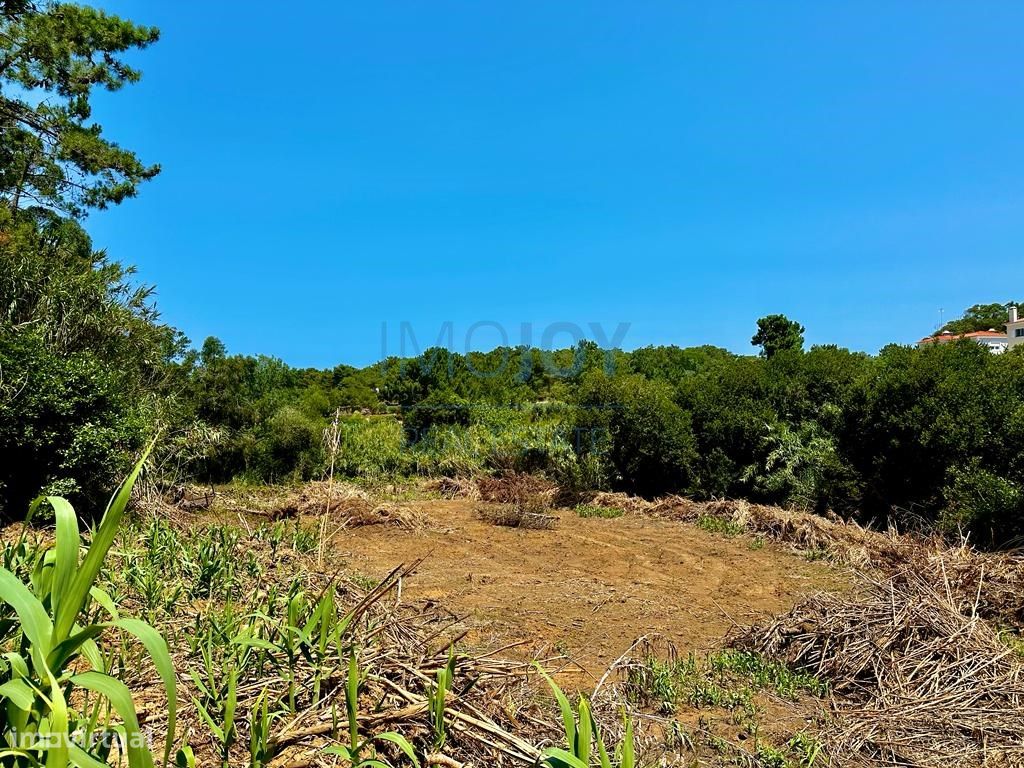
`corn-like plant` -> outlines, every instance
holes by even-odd
[[[253,709],[250,718],[249,746],[250,756],[250,768],[264,768],[274,756],[275,752],[271,739],[271,727],[276,719],[280,716],[281,712],[271,712],[269,708],[269,699],[268,692],[264,688]]]
[[[606,749],[587,701],[581,696],[575,712],[568,698],[554,681],[538,664],[536,668],[549,685],[558,703],[562,716],[568,750],[557,748],[546,749],[543,754],[543,763],[551,768],[590,768],[591,756],[595,748],[601,768],[636,768],[632,720],[626,716],[624,739],[614,751],[615,762]]]
[[[110,734],[116,731],[123,739],[122,751],[131,768],[152,768],[153,758],[140,728],[130,690],[122,681],[110,675],[97,641],[109,630],[118,630],[136,638],[147,650],[164,685],[168,703],[168,727],[163,759],[166,765],[173,743],[177,703],[174,672],[166,643],[156,630],[140,620],[120,617],[111,598],[94,584],[125,512],[134,485],[143,467],[140,462],[111,500],[80,563],[80,528],[73,507],[62,497],[42,497],[31,504],[30,519],[44,502],[53,509],[56,525],[55,547],[33,551],[22,541],[5,550],[0,576],[0,600],[6,610],[0,611],[0,645],[9,649],[0,662],[0,751],[5,765],[19,768],[46,764],[47,768],[102,765],[108,755]],[[94,601],[111,619],[98,622],[92,607]],[[120,723],[100,722],[102,714],[116,712]],[[71,701],[84,701],[89,714],[73,709]],[[31,573],[24,573],[31,562]]]
[[[135,591],[145,607],[147,620],[153,624],[160,614],[173,615],[184,591],[182,584],[169,585],[166,576],[166,570],[155,565],[149,559],[139,558],[131,558],[124,563],[123,570],[125,581]]]
[[[319,701],[323,676],[329,665],[329,659],[334,657],[334,651],[352,620],[352,613],[339,618],[336,607],[335,588],[332,583],[326,588],[318,601],[315,609],[303,629],[303,634],[310,650],[309,654],[313,661],[314,676],[312,697],[314,702]]]
[[[286,622],[281,629],[279,648],[284,652],[287,668],[288,692],[288,709],[291,713],[296,711],[297,677],[298,666],[306,639],[303,630],[303,617],[308,606],[304,593],[299,582],[295,580],[288,598],[286,616]]]
[[[204,536],[199,538],[194,557],[190,565],[196,574],[191,591],[193,597],[209,597],[229,592],[235,581],[235,570],[238,559],[237,548],[239,533],[225,528],[213,528]]]
[[[253,634],[252,617],[243,617],[227,605],[221,617],[211,616],[205,630],[201,632],[204,642],[197,648],[200,664],[190,669],[190,677],[199,696],[193,699],[197,712],[208,727],[221,753],[224,766],[229,766],[231,748],[238,739],[236,720],[238,699],[237,692],[241,671],[250,671],[264,664],[257,659],[275,646]]]
[[[432,731],[432,746],[435,751],[442,749],[447,740],[445,717],[447,694],[453,684],[456,661],[453,651],[450,647],[447,665],[438,670],[435,686],[428,692],[428,708]]]
[[[325,753],[339,756],[350,763],[351,768],[391,768],[389,764],[378,757],[372,743],[381,741],[390,742],[403,752],[415,768],[419,768],[419,763],[412,744],[397,732],[389,732],[363,738],[359,732],[358,717],[358,697],[362,679],[354,649],[350,653],[345,695],[348,724],[349,744],[326,748]]]
[[[292,549],[296,552],[302,554],[309,554],[317,549],[319,540],[317,530],[306,528],[300,525],[297,517],[292,532]]]
[[[220,750],[224,768],[230,768],[230,749],[237,739],[236,727],[238,667],[232,666],[220,684],[216,685],[210,680],[204,681],[193,673],[192,679],[202,696],[194,701],[198,713],[210,730],[217,742]],[[206,655],[206,664],[208,669],[212,669],[212,664]]]

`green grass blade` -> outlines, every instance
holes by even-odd
[[[594,735],[594,739],[597,749],[601,768],[613,768],[611,760],[606,747],[591,713],[591,727]]]
[[[56,526],[56,551],[55,568],[51,590],[51,608],[55,617],[60,615],[63,602],[69,594],[71,584],[77,570],[79,551],[81,542],[77,518],[71,504],[61,497],[49,496],[45,499],[54,510]]]
[[[83,607],[108,551],[113,543],[115,536],[128,504],[134,486],[153,447],[152,442],[122,485],[112,498],[93,537],[92,543],[80,568],[71,583],[67,598],[61,600],[62,610],[55,618],[54,633],[57,638],[63,639],[67,637],[79,613]]]
[[[97,672],[86,672],[75,676],[70,679],[73,684],[99,694],[108,700],[121,719],[127,736],[125,748],[130,768],[153,768],[152,756],[148,748],[144,746],[144,737],[140,729],[131,694],[126,685],[113,677]]]
[[[245,634],[240,634],[232,639],[232,644],[274,652],[280,650],[278,646],[264,639]]]
[[[226,734],[219,724],[217,724],[213,717],[205,706],[195,698],[193,700],[196,710],[200,717],[210,729],[217,741],[223,743],[226,738]]]
[[[163,766],[168,764],[173,746],[175,735],[177,704],[176,676],[166,640],[156,629],[141,620],[130,618],[123,618],[111,624],[129,633],[139,640],[148,652],[163,683],[168,705],[167,734],[163,758]]]
[[[561,711],[566,738],[567,745],[571,750],[576,742],[576,731],[575,720],[571,705],[568,699],[560,688],[538,663],[535,662],[534,666],[548,684],[552,691],[557,701]]]
[[[237,707],[237,685],[239,672],[237,668],[232,668],[228,675],[228,686],[224,704],[224,729],[225,739],[233,741],[235,716]]]
[[[8,699],[11,702],[20,710],[28,710],[32,708],[36,698],[34,689],[22,680],[10,680],[0,685],[0,697]]]
[[[120,618],[119,613],[113,600],[107,592],[94,584],[90,589],[89,593],[98,604],[107,612],[111,619],[116,621]]]
[[[58,734],[57,743],[48,750],[46,764],[47,768],[68,768],[70,741],[68,737],[69,731],[69,719],[67,706],[63,691],[51,671],[47,668],[45,673],[50,685],[50,698],[41,697],[49,703],[50,711],[47,735]]]
[[[45,609],[40,601],[35,597],[24,583],[9,571],[0,567],[0,599],[12,607],[21,622],[23,633],[30,641],[41,662],[49,653],[52,646],[53,626]]]
[[[414,768],[419,768],[419,763],[412,745],[405,737],[396,732],[388,732],[374,736],[375,740],[380,740],[389,742],[397,746],[410,760]]]
[[[83,658],[87,661],[92,669],[98,671],[106,671],[104,664],[104,660],[98,646],[94,640],[88,640],[82,644],[80,651]]]
[[[71,744],[69,748],[69,757],[71,764],[79,768],[109,768],[108,764],[90,755],[78,745]]]
[[[189,746],[186,745],[179,749],[175,757],[175,764],[176,768],[196,768],[196,761],[193,749]]]
[[[47,665],[53,670],[62,670],[69,660],[77,654],[82,646],[88,641],[93,640],[101,634],[104,628],[102,625],[91,625],[82,630],[77,632],[53,648],[47,658]]]
[[[349,728],[351,750],[358,751],[358,705],[359,671],[354,649],[350,652],[348,678],[346,682],[346,704]]]
[[[620,768],[635,768],[635,761],[634,735],[633,722],[631,718],[627,717],[626,722],[625,732],[621,748]]]
[[[552,768],[589,768],[588,764],[584,762],[574,755],[564,750],[557,748],[548,748],[543,753],[543,762]]]
[[[577,737],[574,751],[577,757],[581,759],[584,763],[589,764],[592,744],[592,729],[593,721],[588,704],[584,698],[580,696],[578,707],[578,718]]]

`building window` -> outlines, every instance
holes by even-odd
[[[1015,330],[1015,337],[1019,338],[1024,337],[1024,328],[1019,328]]]

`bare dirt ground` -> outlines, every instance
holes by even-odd
[[[529,656],[568,655],[590,676],[597,677],[642,634],[662,634],[683,653],[715,648],[734,622],[747,623],[762,615],[788,610],[802,595],[841,586],[842,577],[825,564],[815,563],[772,543],[757,544],[746,535],[731,537],[705,531],[691,524],[629,516],[612,519],[580,518],[571,510],[561,510],[559,523],[553,530],[525,530],[494,525],[479,518],[480,502],[458,499],[409,502],[424,524],[412,530],[380,524],[343,530],[332,539],[333,555],[367,576],[382,577],[398,564],[425,557],[415,576],[405,584],[403,599],[439,601],[461,618],[470,643],[496,648],[521,641],[520,652]]]

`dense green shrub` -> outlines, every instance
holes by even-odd
[[[104,501],[105,490],[128,470],[131,459],[162,414],[167,401],[161,394],[177,374],[174,361],[183,348],[179,334],[160,323],[149,302],[149,290],[132,286],[129,271],[92,250],[91,242],[79,225],[38,209],[12,213],[0,204],[0,485],[0,505],[7,514],[20,515],[29,497],[41,487],[50,487],[93,509]]]
[[[415,442],[427,434],[435,426],[467,426],[471,420],[471,401],[447,389],[432,392],[410,409],[404,419],[405,427],[411,441]]]
[[[940,524],[943,529],[952,532],[969,532],[983,544],[1005,544],[1024,533],[1024,488],[975,464],[967,467],[952,467],[948,474],[949,482],[943,490],[946,505],[940,518]]]
[[[942,491],[946,504],[939,521],[942,528],[949,531],[969,531],[984,544],[1004,544],[1024,531],[1024,488],[1020,485],[974,464],[967,467],[952,467],[948,473],[948,481]]]
[[[514,421],[505,425],[489,424],[474,424],[468,427],[445,425],[434,426],[411,448],[416,471],[425,474],[458,475],[463,476],[481,472],[541,472],[554,475],[568,464],[575,464],[576,456],[563,426],[551,423],[533,424]]]
[[[355,416],[343,419],[340,424],[341,438],[336,460],[336,471],[345,475],[375,477],[407,474],[411,464],[411,457],[405,449],[405,438],[401,422],[389,416],[375,417]]]
[[[312,417],[293,406],[283,406],[260,427],[257,440],[253,442],[247,458],[247,469],[252,476],[270,482],[291,479],[311,479],[321,472],[323,464],[323,434],[326,424],[324,420]]]
[[[881,351],[871,377],[858,391],[850,404],[840,448],[862,480],[864,490],[860,505],[866,514],[877,514],[897,506],[937,515],[943,504],[942,492],[952,468],[975,464],[1014,483],[1022,479],[1020,448],[1024,441],[1024,354],[993,355],[970,341],[916,349],[892,346]]]
[[[783,422],[767,425],[758,462],[747,467],[743,474],[743,480],[749,484],[751,496],[755,499],[802,509],[825,510],[838,504],[845,504],[856,490],[852,474],[838,453],[834,438],[822,431],[815,422],[806,422],[796,429]]]
[[[452,476],[469,476],[485,470],[485,446],[482,439],[486,434],[485,430],[450,425],[431,427],[412,447],[412,458],[414,470],[420,474]]]
[[[130,470],[132,454],[142,447],[146,429],[142,413],[125,390],[121,378],[93,355],[83,352],[60,356],[36,333],[27,331],[0,335],[0,369],[4,374],[0,387],[0,485],[8,514],[20,516],[40,487],[76,499],[102,500],[105,492]]]
[[[695,481],[696,450],[690,415],[673,402],[671,389],[667,385],[635,375],[608,377],[600,373],[593,373],[585,378],[580,387],[573,425],[579,451],[581,455],[595,454],[603,458],[611,471],[613,484],[631,491],[646,495],[690,489]]]

